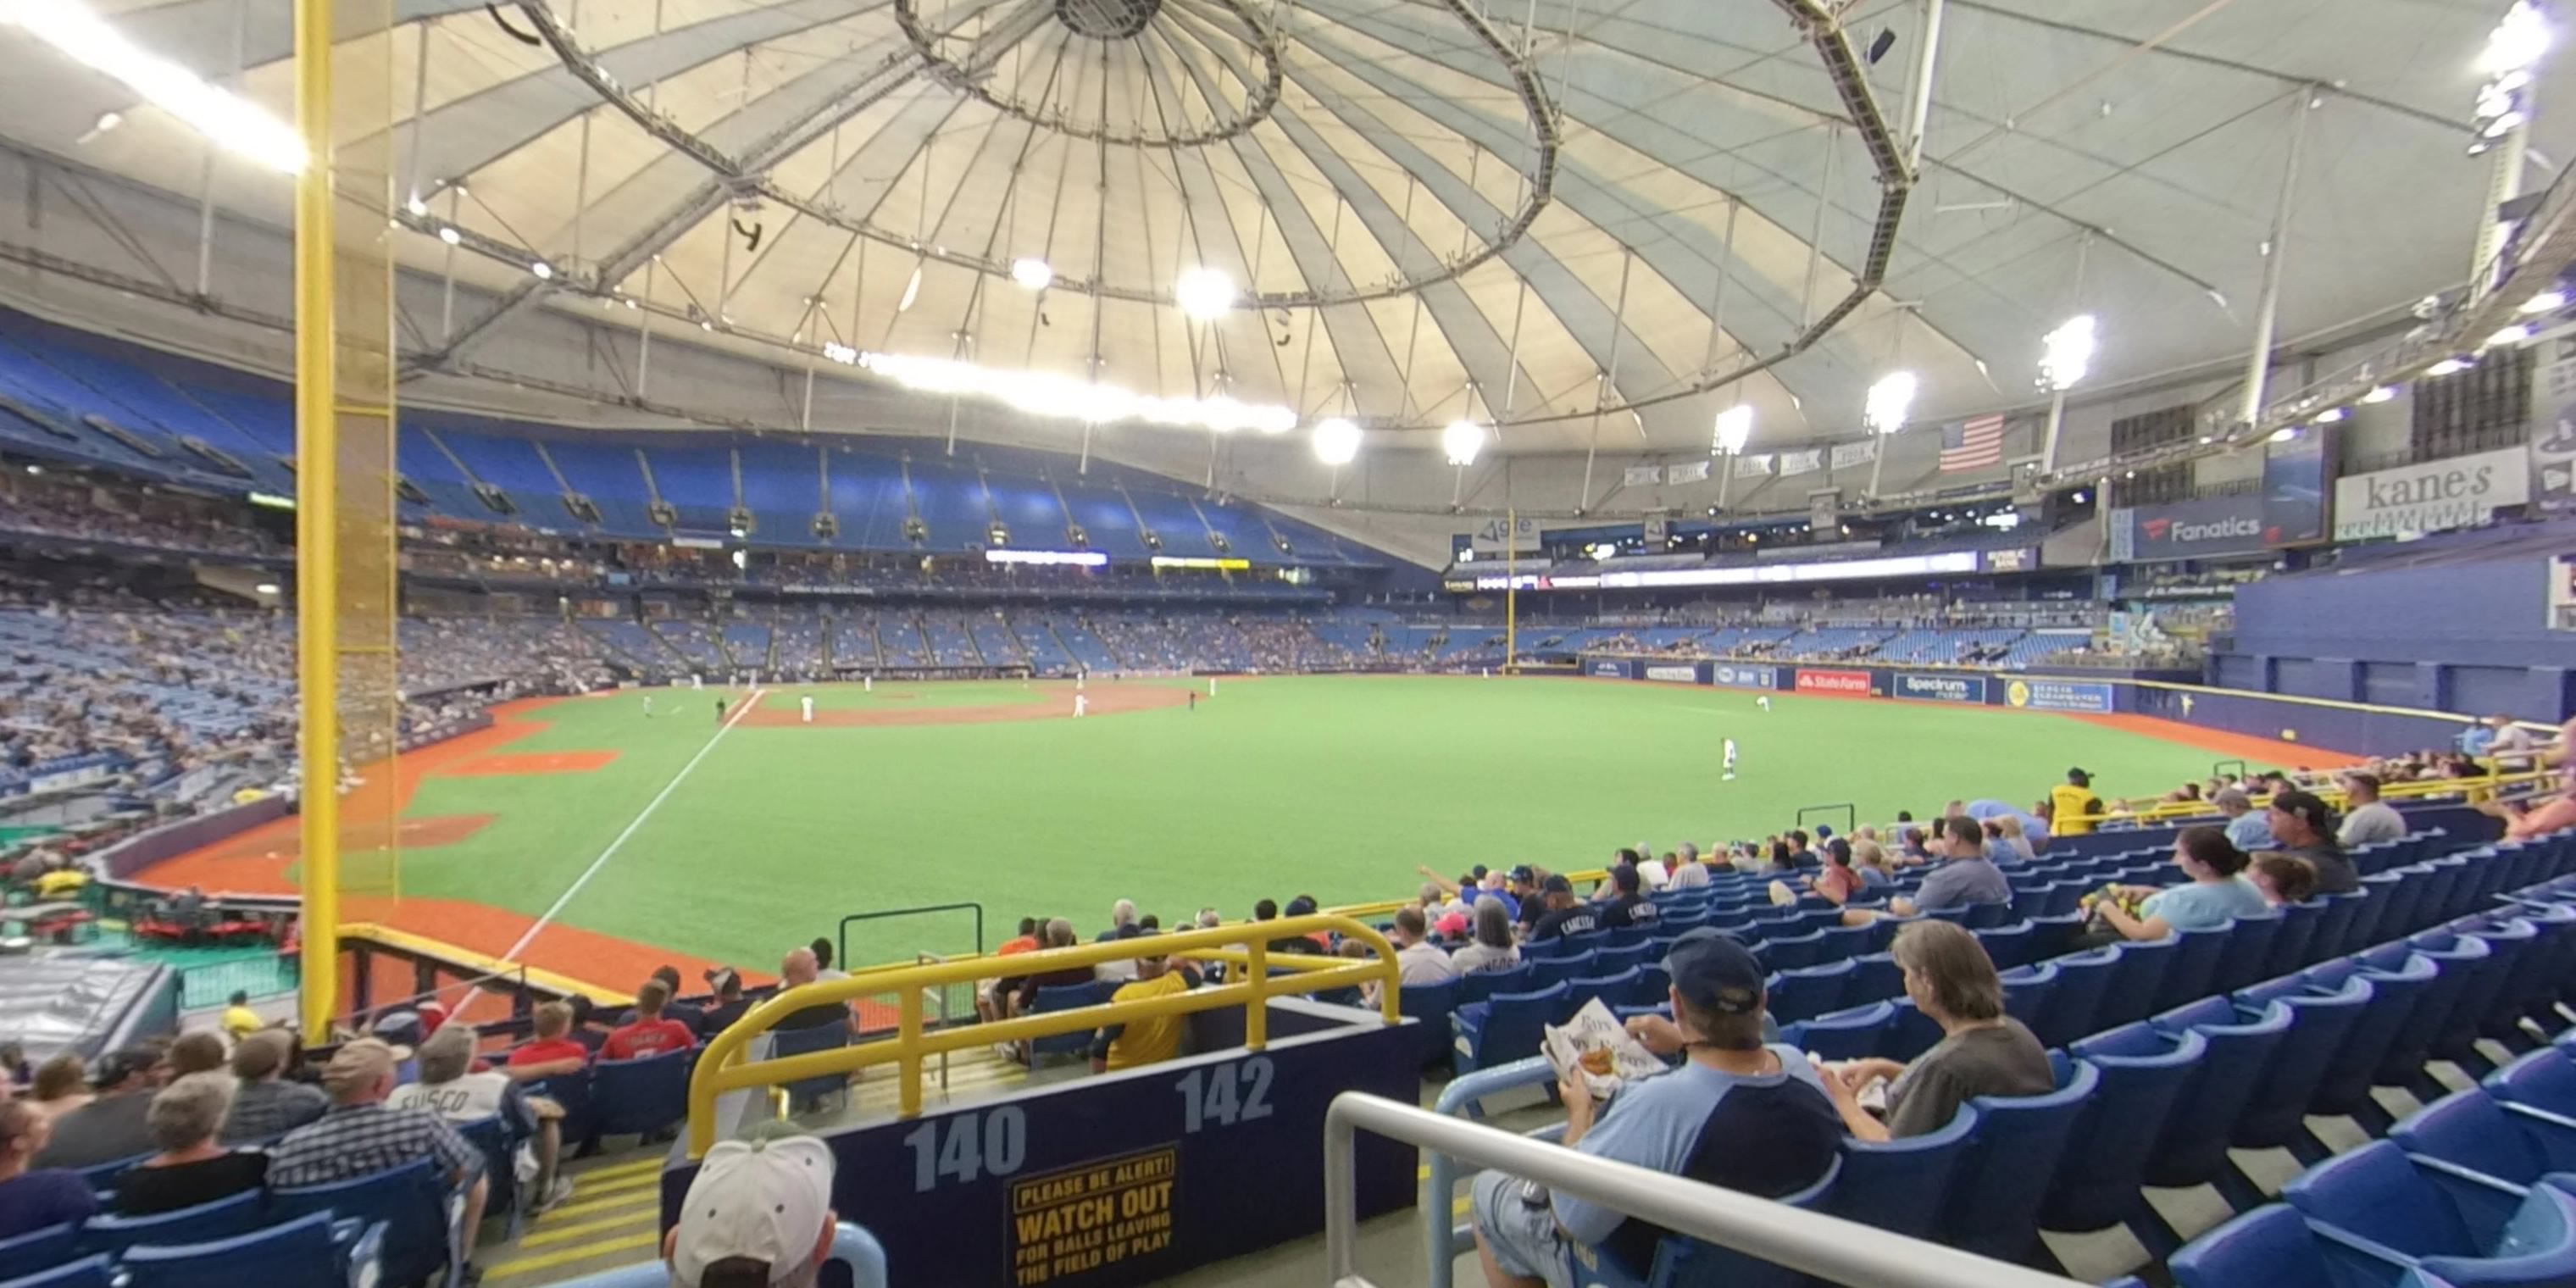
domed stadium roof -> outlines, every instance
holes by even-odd
[[[480,290],[452,321],[410,321],[420,361],[488,360],[528,308],[599,312],[633,297],[702,328],[687,339],[801,368],[800,349],[937,358],[1288,409],[1298,424],[1344,414],[1428,450],[1453,419],[1498,426],[1503,451],[1706,449],[1712,413],[1741,399],[1757,408],[1756,447],[1854,433],[1870,382],[1900,367],[1918,374],[1917,421],[2032,402],[2043,333],[2077,312],[2100,317],[2099,387],[2235,360],[2250,342],[2269,226],[2295,132],[2304,132],[2279,331],[2285,342],[2387,319],[2466,276],[2488,163],[2466,155],[2477,53],[2502,4],[2365,0],[1949,0],[1916,161],[1910,86],[1924,34],[1921,4],[1797,0],[561,0],[487,8],[464,0],[400,0],[390,63],[403,262]],[[194,198],[206,151],[189,126],[0,22],[0,135]],[[284,118],[291,94],[286,0],[91,0],[137,43],[220,80],[240,57],[244,92]],[[283,225],[291,192],[281,176],[226,159],[213,187],[220,204]],[[1175,299],[1191,269],[1221,273],[1237,294],[1201,323]],[[2532,142],[2542,165],[2568,156],[2566,115],[2543,116]]]

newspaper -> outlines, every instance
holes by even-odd
[[[1542,1052],[1561,1077],[1571,1068],[1580,1068],[1584,1081],[1595,1099],[1606,1098],[1625,1083],[1665,1073],[1668,1065],[1636,1039],[1597,997],[1587,1002],[1565,1026],[1543,1026]]]

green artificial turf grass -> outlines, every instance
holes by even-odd
[[[989,948],[1023,915],[1067,915],[1087,936],[1105,926],[1111,901],[1128,896],[1172,926],[1207,904],[1243,917],[1256,899],[1311,894],[1327,905],[1402,896],[1418,885],[1417,862],[1451,876],[1475,863],[1598,867],[1617,845],[1756,838],[1794,825],[1800,806],[1854,803],[1863,822],[1935,814],[1948,799],[1998,798],[2026,808],[2075,765],[2091,770],[2104,797],[2153,794],[2208,774],[2212,753],[2059,716],[1979,707],[1775,695],[1768,714],[1744,691],[1552,679],[1318,677],[1230,681],[1197,708],[941,726],[733,728],[561,912],[566,925],[766,969],[787,946],[833,931],[843,913],[958,901],[984,904]],[[618,748],[619,759],[595,773],[429,779],[411,814],[489,813],[498,817],[467,843],[406,854],[406,890],[542,914],[702,747],[715,729],[712,689],[678,715],[645,719],[635,695],[569,702],[542,713],[554,727],[508,747],[511,753]],[[853,957],[868,961],[972,946],[961,920],[854,936]],[[1018,682],[1000,682],[910,701],[1019,701]],[[1720,738],[1740,744],[1739,779],[1719,781]],[[837,710],[859,693],[846,687],[816,691]]]

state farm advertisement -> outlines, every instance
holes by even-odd
[[[1864,671],[1842,670],[1821,670],[1801,668],[1796,673],[1794,685],[1796,692],[1803,693],[1855,696],[1870,696],[1873,692],[1870,673]]]

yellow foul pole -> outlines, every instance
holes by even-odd
[[[1504,668],[1506,675],[1513,674],[1516,657],[1516,561],[1517,539],[1516,508],[1507,507],[1505,542],[1506,546],[1506,651]]]
[[[333,8],[330,0],[294,0],[295,118],[309,155],[295,185],[296,406],[298,474],[298,624],[301,770],[302,1022],[309,1041],[326,1041],[336,1009],[339,928],[338,667],[338,426],[335,369],[332,107]]]

